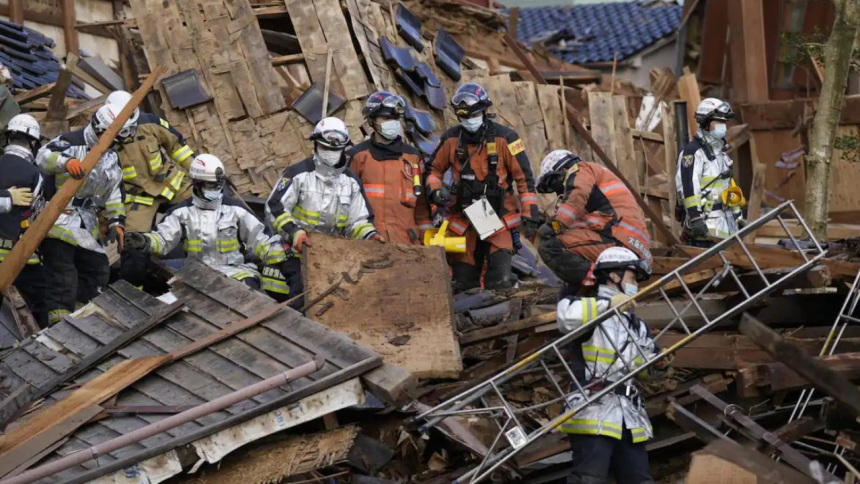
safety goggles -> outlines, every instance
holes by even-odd
[[[401,96],[393,95],[386,98],[380,103],[382,107],[394,109],[398,114],[404,114],[406,102]]]
[[[636,261],[629,261],[614,263],[605,263],[601,265],[600,270],[605,271],[630,270],[635,272],[637,281],[645,281],[651,277],[651,268],[646,260],[641,259]]]
[[[729,104],[725,102],[723,102],[712,112],[715,113],[711,116],[715,119],[730,120],[734,118],[734,114]]]
[[[470,107],[475,105],[480,102],[480,98],[476,95],[472,93],[466,92],[461,92],[454,95],[451,102],[453,106],[458,107]]]
[[[347,146],[350,140],[348,133],[336,130],[329,130],[318,135],[315,139],[319,141],[323,144],[332,149],[341,149]]]

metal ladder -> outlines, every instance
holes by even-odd
[[[591,383],[577,380],[561,349],[576,342],[580,336],[592,331],[603,331],[601,323],[612,317],[622,315],[617,308],[610,308],[590,321],[485,381],[408,420],[407,425],[423,433],[451,416],[483,417],[492,419],[499,430],[480,464],[452,482],[459,483],[482,481],[530,444],[553,430],[587,406],[626,382],[664,357],[689,343],[702,334],[737,315],[787,281],[810,268],[825,256],[825,252],[817,242],[812,242],[809,252],[800,251],[803,263],[775,280],[769,280],[742,239],[773,220],[777,220],[794,247],[799,247],[798,239],[816,240],[809,228],[791,201],[787,201],[751,223],[734,235],[722,241],[640,291],[633,299],[637,301],[657,291],[672,311],[675,318],[654,338],[658,339],[677,324],[687,336],[656,354],[648,354],[631,338],[634,348],[644,363],[631,365],[621,357],[622,352],[615,348],[623,367]],[[519,376],[532,371],[543,372],[559,395],[548,402],[520,408],[505,399],[502,387]],[[714,319],[710,319],[699,303],[708,290],[724,281],[730,276],[737,287],[736,303]],[[738,247],[761,280],[758,291],[750,294],[722,252]],[[719,257],[723,265],[695,295],[683,275],[702,270],[696,268],[712,257]],[[523,416],[557,402],[566,402],[566,412],[535,428],[527,429]],[[681,288],[689,300],[679,312],[666,293],[670,288]],[[794,215],[803,230],[801,237],[794,237],[783,218],[783,214]],[[704,323],[693,332],[683,318],[692,307]],[[580,400],[573,407],[567,402],[575,394]],[[562,370],[560,379],[554,375],[551,368]],[[571,382],[572,391],[564,391],[567,381]],[[600,391],[588,392],[598,383]],[[623,325],[632,336],[631,329]]]

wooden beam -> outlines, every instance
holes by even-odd
[[[24,14],[24,9],[23,0],[9,0],[9,11],[8,15],[11,22],[23,25],[25,17]]]
[[[556,311],[551,311],[546,313],[517,321],[481,329],[463,334],[459,339],[460,346],[464,346],[514,334],[520,334],[529,330],[556,321]]]
[[[633,137],[640,138],[660,143],[664,143],[664,136],[658,133],[636,130],[631,131]]]
[[[793,390],[813,386],[808,380],[782,363],[774,362],[773,363],[741,365],[739,369],[737,389],[740,396],[745,397],[757,396],[779,391]],[[852,381],[860,380],[860,353],[846,353],[831,356],[817,357],[812,360],[818,364],[831,370],[842,377]]]
[[[769,100],[768,77],[767,72],[768,66],[767,62],[763,5],[763,1],[729,0],[730,53],[732,66],[733,102],[762,102]]]
[[[754,245],[746,245],[747,249],[755,259],[760,269],[777,269],[798,267],[806,262],[800,253],[778,248],[766,247]],[[860,270],[860,264],[832,259],[823,259],[821,263],[828,266],[834,278],[839,277],[854,277]],[[729,263],[737,267],[752,270],[754,266],[741,248],[736,244],[721,252]],[[705,252],[705,249],[685,246],[684,249],[695,256]],[[718,255],[714,255],[711,259],[719,259]]]
[[[385,402],[398,408],[400,408],[413,401],[412,393],[417,383],[412,373],[401,367],[386,363],[381,366],[362,375],[361,379],[362,383],[367,389],[371,393]]]
[[[271,60],[273,66],[278,66],[291,64],[300,62],[304,60],[304,54],[296,54],[274,57]]]
[[[732,441],[717,439],[708,444],[701,452],[710,454],[737,465],[746,469],[759,477],[759,482],[778,482],[782,484],[815,484],[816,481],[785,465],[779,463],[757,451],[743,447]]]
[[[85,101],[76,105],[72,108],[67,111],[66,120],[70,120],[79,115],[89,110],[95,109],[100,106],[107,100],[108,94],[103,94],[102,96]]]
[[[832,240],[855,237],[860,237],[860,225],[854,224],[828,224],[827,231],[827,239]],[[776,219],[768,222],[763,226],[754,232],[759,237],[782,238],[786,237],[786,232]],[[803,227],[798,222],[791,220],[785,220],[786,225],[793,236],[798,237],[805,235]]]
[[[34,222],[0,265],[0,291],[4,291],[14,281],[29,258],[35,251],[82,184],[84,180],[68,179],[40,213]],[[154,66],[153,70],[146,82],[134,94],[131,99],[100,138],[98,142],[89,152],[82,162],[85,173],[90,173],[102,156],[110,147],[119,130],[152,87],[163,70],[161,66]]]
[[[856,415],[860,415],[860,390],[848,380],[833,370],[823,365],[815,359],[806,355],[796,346],[785,341],[783,337],[752,316],[748,313],[743,313],[739,329],[741,333],[747,336],[777,360],[783,363],[789,368],[809,381],[812,385],[826,393],[853,410]]]
[[[79,66],[76,65],[71,69],[74,75],[94,88],[103,94],[108,94],[114,90],[107,86],[90,74],[85,71]]]
[[[696,135],[698,124],[695,119],[695,110],[702,101],[697,80],[695,74],[684,74],[678,81],[678,86],[680,97],[686,102],[689,139],[691,139]]]
[[[662,214],[657,214],[633,187],[631,183],[621,172],[612,160],[595,140],[581,122],[574,108],[568,104],[565,108],[565,113],[571,124],[577,132],[588,144],[597,158],[630,189],[631,193],[638,204],[657,230],[661,231],[673,245],[682,245],[680,239],[662,222]],[[522,49],[519,44],[510,34],[505,33],[505,42],[515,53],[521,62],[525,64],[532,76],[541,84],[547,84],[546,80],[529,57]]]
[[[67,54],[72,53],[76,55],[80,55],[80,49],[79,44],[78,33],[75,27],[77,23],[76,19],[75,0],[61,0],[61,6],[64,36],[66,51]]]
[[[679,223],[674,216],[674,212],[677,202],[677,189],[675,184],[677,167],[678,151],[676,140],[676,130],[673,104],[668,102],[663,106],[661,114],[662,136],[664,143],[663,147],[665,171],[667,178],[668,205],[670,225],[672,233],[681,234],[681,228]]]
[[[56,83],[50,83],[25,91],[21,92],[15,95],[15,100],[19,105],[23,105],[41,98],[51,95]]]
[[[798,124],[798,120],[804,116],[806,106],[810,106],[814,109],[817,103],[817,99],[797,99],[782,101],[770,101],[739,104],[739,111],[744,122],[749,125],[752,130],[763,130],[794,129]],[[860,124],[860,95],[845,96],[839,121],[839,125],[853,125]]]

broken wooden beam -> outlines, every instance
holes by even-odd
[[[56,83],[52,82],[26,91],[20,92],[15,95],[15,100],[20,106],[48,96],[51,96]]]
[[[413,401],[413,392],[417,382],[414,376],[407,370],[403,368],[392,364],[384,363],[384,364],[362,375],[361,378],[362,384],[367,387],[368,391],[387,404],[393,405],[399,409]]]
[[[272,66],[278,66],[291,64],[300,62],[304,60],[304,54],[299,53],[299,54],[286,55],[282,56],[274,57],[271,60]]]
[[[759,452],[741,446],[734,442],[726,440],[715,440],[707,445],[701,452],[713,455],[747,469],[759,477],[759,482],[768,482],[786,484],[815,484],[817,481],[785,465],[781,464]]]
[[[811,384],[852,409],[856,415],[860,415],[860,390],[847,379],[814,359],[804,354],[802,350],[795,345],[786,342],[784,338],[748,313],[744,313],[741,319],[740,332],[748,337],[774,357],[798,374],[807,379]]]
[[[737,390],[739,395],[743,397],[750,397],[763,395],[778,391],[793,390],[813,386],[808,380],[782,363],[778,362],[773,363],[741,365],[739,369]],[[847,353],[835,355],[813,358],[815,362],[833,371],[842,377],[852,381],[860,380],[860,353]]]
[[[510,323],[502,324],[469,332],[460,336],[459,341],[460,345],[463,346],[474,344],[484,341],[514,334],[522,334],[540,326],[555,322],[556,318],[556,311],[551,311],[539,315],[523,319]]]
[[[748,244],[746,248],[754,258],[760,269],[794,268],[803,265],[806,261],[801,253],[785,249]],[[854,277],[860,270],[860,264],[834,259],[823,259],[821,263],[828,266],[833,277]],[[741,247],[736,244],[720,252],[730,264],[740,268],[754,270],[754,266]],[[684,246],[683,250],[694,257],[704,253],[706,249]],[[715,255],[709,259],[719,261],[719,256]]]

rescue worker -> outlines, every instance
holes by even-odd
[[[594,263],[593,274],[598,285],[595,297],[567,297],[558,302],[557,323],[562,334],[572,332],[612,307],[617,307],[623,315],[610,317],[581,336],[571,358],[570,366],[577,380],[588,395],[594,394],[633,371],[660,352],[650,335],[647,325],[633,313],[631,296],[638,292],[637,281],[643,281],[651,275],[648,265],[628,248],[610,247],[602,252]],[[646,441],[653,437],[653,431],[641,398],[632,382],[628,380],[597,400],[586,405],[560,426],[559,430],[568,435],[573,457],[571,473],[566,480],[568,484],[602,484],[608,481],[611,473],[618,484],[653,483],[649,470]],[[639,373],[635,377],[646,380],[662,376],[670,361],[668,356]],[[584,405],[586,398],[575,385],[567,403],[571,410]]]
[[[6,125],[4,150],[0,160],[0,263],[4,260],[44,204],[42,193],[45,181],[35,163],[35,157],[40,147],[40,125],[31,115],[20,114],[13,117]],[[48,317],[44,309],[45,285],[42,263],[38,254],[34,253],[28,259],[14,283],[32,312],[41,328],[47,327]]]
[[[532,238],[540,224],[540,218],[531,170],[522,140],[515,131],[492,120],[487,111],[492,104],[487,92],[477,83],[468,83],[458,88],[451,101],[451,105],[461,123],[444,133],[432,160],[427,182],[431,203],[449,210],[449,230],[457,235],[466,237],[467,248],[465,254],[449,254],[456,291],[464,291],[480,286],[483,267],[486,259],[487,269],[484,279],[484,288],[499,289],[513,287],[515,280],[510,266],[514,249],[512,231],[523,225],[527,237]],[[477,210],[469,211],[480,215],[480,225],[499,228],[481,238],[473,221],[464,212],[473,204]],[[456,190],[451,194],[443,182],[444,174],[451,167]]]
[[[723,191],[736,186],[732,173],[733,162],[728,155],[729,147],[725,139],[727,130],[727,121],[733,119],[734,114],[729,104],[716,98],[706,98],[697,107],[695,117],[699,124],[696,136],[687,144],[679,157],[676,178],[679,206],[676,210],[676,216],[683,225],[682,240],[691,245],[701,247],[709,247],[715,244],[709,237],[726,238],[737,232],[744,222],[740,205],[733,207],[726,206],[723,201]]]
[[[377,91],[368,98],[362,113],[374,131],[369,139],[351,149],[349,167],[360,179],[374,216],[374,223],[382,238],[389,242],[421,245],[424,230],[431,229],[429,209],[422,185],[424,166],[418,151],[404,141],[401,121],[405,108],[405,102],[401,97],[386,91]]]
[[[384,243],[385,239],[379,233],[373,223],[373,217],[363,193],[360,180],[347,166],[349,161],[345,150],[351,143],[346,125],[340,119],[330,117],[322,119],[316,126],[310,138],[314,143],[314,152],[312,156],[285,169],[268,200],[265,209],[266,222],[276,231],[291,248],[281,272],[289,287],[289,293],[300,294],[303,289],[300,273],[300,255],[306,246],[311,246],[306,231],[318,232],[358,239],[372,239]]]
[[[195,157],[190,165],[189,174],[193,186],[191,198],[171,207],[153,232],[127,232],[126,237],[126,249],[144,254],[163,256],[170,253],[181,241],[188,257],[200,260],[210,267],[257,290],[261,289],[262,277],[256,265],[246,260],[243,254],[243,249],[254,253],[264,264],[277,266],[285,261],[285,253],[279,237],[269,237],[264,224],[237,199],[223,195],[226,176],[224,164],[212,154],[202,154]],[[284,300],[279,293],[270,294],[278,300]]]
[[[126,195],[125,206],[127,216],[126,227],[128,231],[148,231],[152,229],[156,213],[161,205],[168,203],[178,203],[188,199],[191,193],[191,183],[186,176],[194,154],[180,133],[166,121],[153,114],[140,112],[136,107],[128,124],[118,134],[114,147],[118,155],[123,174],[123,181]],[[145,280],[148,257],[140,252],[126,251],[121,256],[120,277],[136,286],[141,286]],[[120,110],[131,100],[131,94],[125,91],[115,91],[109,95],[106,102],[116,106]]]
[[[107,236],[103,243],[117,241],[121,251],[124,230],[125,216],[122,187],[122,172],[115,151],[109,148],[89,173],[84,172],[82,161],[121,110],[107,103],[97,110],[89,124],[82,129],[60,135],[38,151],[37,165],[47,173],[53,175],[53,189],[57,190],[70,178],[85,179],[41,244],[46,284],[51,290],[46,291],[46,305],[50,324],[54,324],[75,309],[76,303],[85,304],[95,297],[108,282],[110,273],[109,262],[99,238],[99,213],[103,214],[108,224]],[[123,128],[130,126],[128,121]]]
[[[554,150],[542,160],[537,188],[539,193],[552,193],[561,196],[553,219],[541,226],[538,231],[540,236],[539,255],[555,274],[566,283],[565,293],[574,295],[578,292],[593,263],[604,250],[611,247],[627,247],[650,265],[652,258],[649,248],[650,240],[642,213],[626,185],[610,171],[597,163],[581,161],[579,157],[567,150]]]

